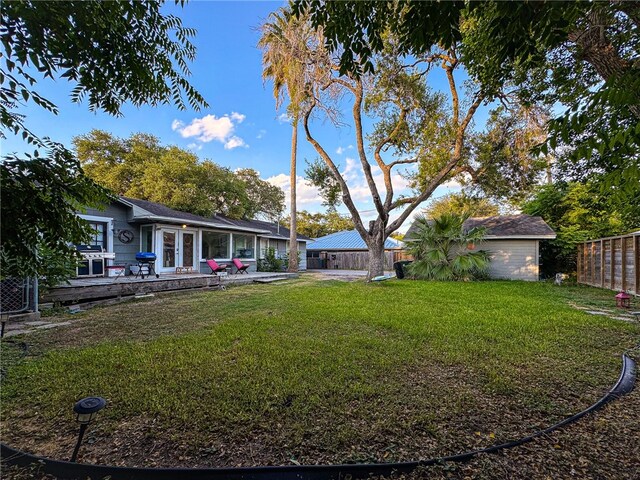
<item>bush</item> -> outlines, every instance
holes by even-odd
[[[276,248],[270,247],[266,249],[264,258],[258,260],[257,265],[257,270],[260,272],[281,272],[285,267],[285,260],[276,257]]]

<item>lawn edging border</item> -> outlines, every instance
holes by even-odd
[[[390,475],[394,473],[407,473],[419,467],[426,467],[451,462],[465,462],[482,453],[495,453],[501,450],[519,446],[573,423],[633,390],[636,378],[636,362],[627,355],[622,355],[622,366],[620,376],[612,388],[599,400],[584,410],[549,427],[517,440],[455,455],[424,460],[392,463],[368,464],[266,466],[260,467],[203,468],[158,468],[124,467],[75,463],[50,459],[22,452],[2,443],[0,445],[0,457],[3,467],[18,466],[37,468],[39,473],[48,474],[61,478],[76,479],[84,479],[89,477],[95,479],[109,478],[113,480],[172,480],[176,478],[191,480],[328,480],[347,478],[364,478],[376,475]]]

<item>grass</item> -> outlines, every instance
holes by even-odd
[[[567,303],[605,304],[605,293],[596,289],[514,282],[449,283],[396,281],[374,284],[303,280],[283,284],[241,287],[229,290],[158,298],[96,309],[70,317],[75,323],[25,338],[30,354],[18,362],[4,344],[3,357],[11,360],[2,384],[2,419],[11,443],[54,456],[64,455],[73,441],[74,427],[69,408],[79,398],[92,394],[104,396],[110,402],[93,431],[93,443],[85,449],[86,460],[141,465],[231,465],[402,460],[450,453],[519,436],[587,406],[604,393],[617,377],[621,352],[632,346],[640,331],[637,325],[583,313]]]

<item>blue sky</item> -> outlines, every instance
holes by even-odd
[[[91,113],[85,104],[72,104],[68,98],[72,86],[64,81],[42,81],[38,86],[40,93],[58,105],[61,114],[55,116],[33,105],[26,106],[21,112],[28,116],[28,124],[35,133],[69,145],[74,136],[84,134],[95,128],[105,130],[117,136],[126,137],[133,133],[144,132],[157,136],[163,144],[172,144],[191,149],[202,159],[207,158],[232,169],[249,167],[258,170],[262,177],[288,190],[291,126],[280,117],[284,110],[276,111],[270,83],[263,86],[261,52],[256,46],[259,36],[258,27],[271,12],[286,2],[200,2],[194,1],[181,8],[168,4],[165,9],[181,17],[185,25],[197,29],[197,35],[193,40],[197,48],[197,58],[190,66],[192,72],[191,83],[205,98],[211,107],[198,112],[192,110],[180,111],[172,106],[134,108],[128,105],[123,108],[123,116],[118,118],[101,113]],[[338,129],[319,120],[313,127],[326,150],[334,155],[334,160],[339,163],[353,189],[355,199],[365,221],[372,218],[372,206],[364,181],[355,161],[353,129],[348,126]],[[316,191],[299,177],[298,185],[299,199],[298,210],[324,211]],[[315,159],[315,152],[300,131],[298,175],[303,175],[304,159]],[[23,144],[10,136],[2,144],[2,153],[25,150]],[[452,189],[442,186],[436,194],[441,195]],[[403,187],[403,180],[398,177],[396,186]]]

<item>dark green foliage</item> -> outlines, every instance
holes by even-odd
[[[2,1],[0,37],[4,53],[4,64],[0,69],[3,88],[0,95],[0,118],[4,127],[18,134],[29,134],[22,116],[13,110],[29,100],[57,114],[57,107],[34,90],[38,80],[26,71],[36,70],[43,78],[66,80],[74,85],[70,99],[77,104],[86,98],[90,111],[102,111],[119,116],[122,103],[131,102],[134,106],[172,103],[181,108],[206,106],[204,99],[184,78],[190,73],[186,63],[195,59],[195,48],[189,38],[195,35],[195,30],[183,26],[180,18],[160,13],[162,1],[139,2],[135,1],[102,2],[98,1]]]
[[[424,211],[425,216],[430,219],[439,217],[447,213],[461,215],[463,214],[472,217],[485,217],[499,215],[499,207],[488,198],[471,195],[463,191],[458,193],[451,193],[447,195],[433,199],[427,206]]]
[[[0,4],[0,38],[4,62],[0,67],[0,116],[3,138],[10,132],[50,153],[4,157],[2,167],[2,276],[43,276],[49,284],[64,279],[77,258],[72,244],[82,243],[90,232],[86,223],[76,217],[75,212],[85,206],[98,207],[108,199],[106,191],[84,175],[80,164],[68,149],[30,131],[25,116],[16,111],[30,102],[53,113],[58,114],[57,106],[36,91],[37,83],[42,77],[72,83],[71,101],[78,103],[86,99],[90,110],[119,115],[121,106],[128,101],[137,106],[144,104],[174,104],[179,108],[207,106],[205,100],[184,78],[190,74],[186,63],[195,57],[195,48],[189,39],[196,31],[182,26],[180,18],[160,14],[162,2],[113,1],[5,1]]]
[[[297,233],[313,238],[317,238],[337,232],[341,231],[354,229],[354,224],[351,217],[342,215],[335,211],[330,210],[325,213],[312,213],[305,210],[297,211]],[[289,218],[287,217],[282,220],[281,224],[285,226],[289,225]]]
[[[307,167],[305,170],[305,177],[309,182],[309,184],[314,186],[318,189],[323,200],[322,205],[328,207],[329,210],[335,210],[342,202],[342,190],[331,169],[327,166],[325,162],[318,158],[311,162],[306,159]]]
[[[504,203],[517,204],[527,197],[541,180],[543,172],[551,170],[551,156],[533,151],[533,148],[546,140],[547,136],[545,125],[549,115],[536,108],[527,108],[521,105],[514,108],[499,107],[491,111],[487,123],[486,131],[474,135],[471,139],[469,166],[466,171],[470,174],[470,179],[462,177],[461,181],[464,185],[488,197]]]
[[[193,152],[174,146],[163,146],[156,137],[146,134],[135,134],[126,139],[121,139],[101,130],[94,130],[87,134],[74,138],[73,142],[78,156],[88,176],[117,194],[161,203],[175,209],[205,216],[215,213],[225,214],[234,218],[263,216],[270,219],[279,217],[284,209],[284,191],[261,179],[254,169],[241,169],[234,172],[209,160],[200,160]]]
[[[269,247],[265,250],[264,257],[258,260],[257,265],[257,270],[260,272],[281,272],[285,267],[285,260],[277,257],[275,248]]]
[[[245,210],[244,215],[247,218],[254,218],[261,217],[271,221],[278,221],[285,209],[285,194],[281,188],[261,179],[257,171],[253,169],[246,168],[244,169],[237,169],[234,173],[235,177],[244,184],[247,199],[244,205]]]
[[[429,220],[426,216],[418,217],[415,221],[416,228],[412,236],[406,239],[408,252],[414,257],[414,261],[408,267],[410,274],[417,278],[444,281],[454,281],[480,279],[486,278],[490,257],[489,252],[482,250],[475,250],[475,245],[483,241],[485,234],[485,228],[479,227],[466,230],[463,223],[469,218],[468,214],[445,213],[438,217]]]
[[[636,213],[623,214],[624,209],[618,202],[614,192],[604,193],[596,181],[584,183],[559,183],[540,187],[534,197],[522,206],[523,213],[540,216],[556,231],[557,239],[541,243],[541,274],[549,278],[559,272],[574,273],[576,266],[577,244],[586,240],[594,239],[626,233],[640,226],[640,201],[626,207],[634,209]]]
[[[505,84],[518,85],[517,96],[526,104],[544,103],[548,106],[563,105],[568,109],[551,122],[549,139],[541,151],[552,151],[567,168],[592,173],[606,173],[607,183],[622,192],[631,183],[640,183],[640,97],[640,70],[637,65],[640,46],[640,3],[631,1],[611,2],[502,1],[468,2],[411,1],[381,2],[374,1],[340,2],[296,0],[294,9],[308,13],[314,24],[323,26],[330,48],[341,51],[341,69],[359,74],[358,62],[364,62],[366,71],[372,71],[374,55],[384,50],[383,39],[387,31],[397,35],[399,51],[419,58],[435,46],[451,46],[459,42],[459,55],[471,77],[481,85],[488,98],[498,95]]]
[[[78,257],[74,244],[86,243],[91,231],[87,223],[76,215],[75,211],[87,207],[98,207],[108,200],[108,192],[85,175],[77,159],[60,144],[48,143],[49,150],[46,157],[27,155],[25,159],[14,155],[6,156],[0,164],[1,182],[1,214],[2,246],[0,250],[0,277],[43,277],[46,284],[55,284],[67,278],[74,267]]]

